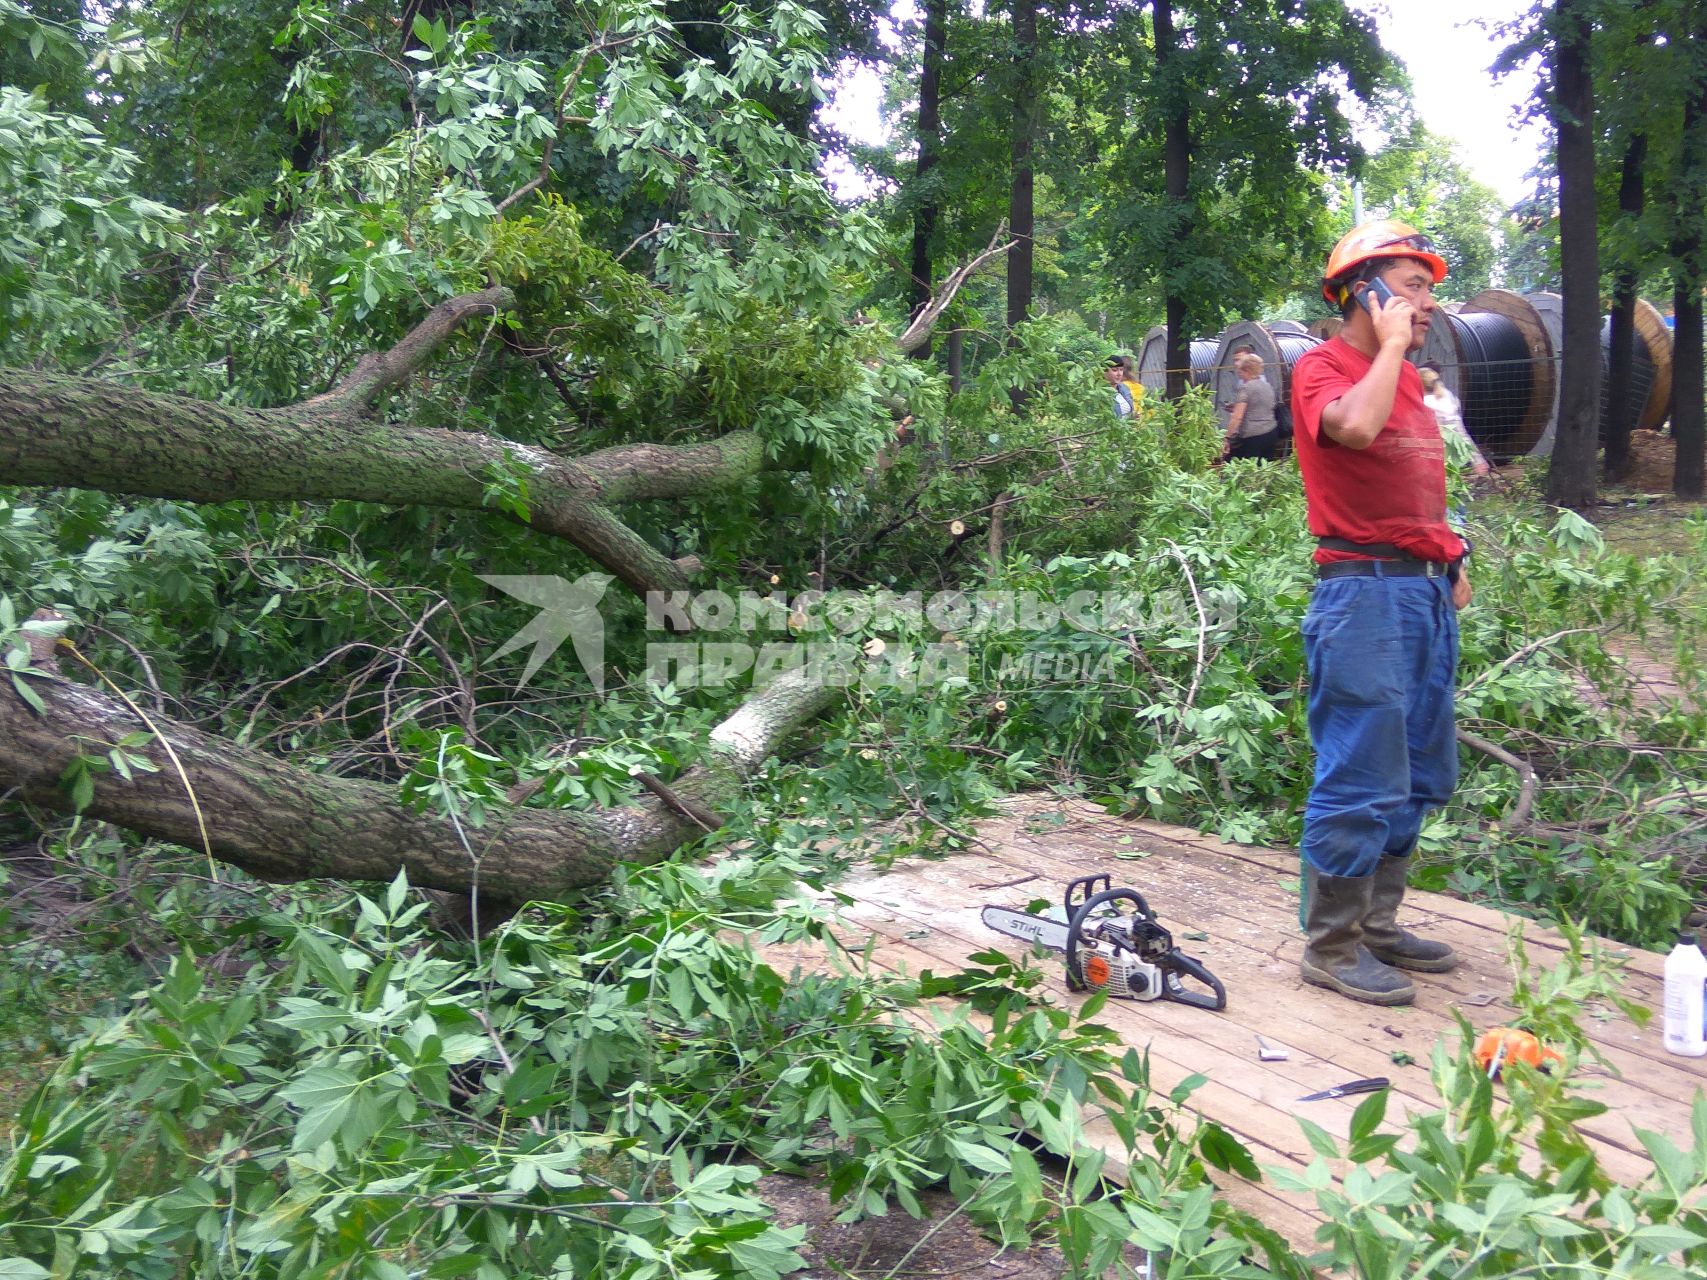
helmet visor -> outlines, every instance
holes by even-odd
[[[1384,242],[1374,247],[1376,251],[1383,249],[1408,249],[1432,254],[1437,252],[1433,238],[1422,234],[1415,234]]]

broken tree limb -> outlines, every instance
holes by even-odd
[[[1018,244],[1019,240],[1011,240],[1004,244],[1000,243],[1008,231],[1005,219],[998,227],[985,251],[949,274],[930,301],[917,314],[896,342],[903,354],[910,354],[924,345],[929,339],[937,322],[962,287],[985,263],[1010,251]]]
[[[45,707],[38,714],[8,682],[0,683],[0,790],[46,809],[69,813],[73,807],[60,779],[79,756],[99,758],[128,734],[149,733],[150,742],[126,749],[154,760],[157,771],[98,772],[86,814],[148,836],[200,850],[205,844],[197,807],[206,818],[206,848],[211,856],[266,880],[283,882],[319,878],[385,881],[402,869],[416,886],[466,894],[477,881],[481,895],[510,902],[555,899],[605,880],[618,862],[653,864],[705,832],[698,823],[657,799],[595,812],[529,809],[495,810],[481,829],[404,805],[393,786],[318,774],[188,725],[158,717],[143,721],[121,698],[62,678],[34,674],[26,677]],[[709,734],[702,760],[668,786],[682,804],[713,821],[784,739],[842,696],[842,690],[811,681],[795,671],[757,692]],[[167,742],[182,769],[172,768]]]
[[[610,504],[717,492],[750,478],[765,466],[764,451],[753,432],[739,432],[698,446],[626,446],[575,460],[489,435],[385,423],[354,413],[329,416],[325,402],[266,409],[228,406],[95,379],[0,369],[0,474],[8,483],[76,487],[197,502],[353,500],[478,510],[488,506],[492,487],[513,475],[526,480],[526,510],[507,517],[569,542],[636,591],[684,589],[689,566],[670,560],[623,523]]]
[[[498,316],[514,304],[514,295],[508,288],[497,286],[474,293],[461,295],[439,302],[404,338],[386,352],[370,353],[360,358],[351,373],[333,390],[304,402],[304,407],[324,411],[367,411],[385,394],[399,389],[434,357],[447,339],[472,316]]]
[[[1529,826],[1538,780],[1536,770],[1529,762],[1459,726],[1456,732],[1458,741],[1516,770],[1521,781],[1518,799],[1501,824],[1509,830],[1521,830]]]

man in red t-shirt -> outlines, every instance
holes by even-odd
[[[1308,720],[1317,761],[1301,846],[1305,875],[1303,980],[1362,1001],[1385,1005],[1409,1003],[1415,990],[1400,969],[1441,973],[1457,963],[1451,948],[1399,929],[1397,914],[1424,814],[1451,797],[1457,769],[1453,698],[1458,642],[1456,610],[1470,602],[1471,588],[1462,563],[1469,547],[1446,523],[1445,453],[1441,435],[1406,353],[1421,348],[1436,307],[1432,291],[1448,270],[1429,240],[1401,222],[1378,221],[1357,227],[1335,246],[1323,277],[1323,296],[1340,307],[1346,322],[1340,334],[1300,357],[1292,376],[1294,443],[1304,484],[1319,579],[1302,627],[1310,682]]]

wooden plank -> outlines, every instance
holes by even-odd
[[[1363,1005],[1305,987],[1297,978],[1294,964],[1282,990],[1265,999],[1230,999],[1228,1010],[1218,1014],[1170,1002],[1111,1002],[1099,1017],[1130,1043],[1177,1067],[1180,1078],[1199,1070],[1244,1099],[1231,1113],[1217,1108],[1207,1093],[1200,1109],[1221,1123],[1307,1161],[1302,1137],[1291,1118],[1298,1097],[1350,1079],[1382,1075],[1394,1081],[1391,1114],[1398,1123],[1408,1114],[1439,1109],[1426,1069],[1434,1036],[1425,1045],[1413,1040],[1417,1064],[1399,1069],[1390,1060],[1397,1038],[1380,1044],[1380,1034],[1402,1011]],[[978,919],[978,904],[953,879],[957,858],[947,863],[913,863],[882,878],[887,892],[882,902],[861,901],[843,914],[850,921],[891,939],[902,938],[957,970],[967,953],[993,946],[1015,957],[1025,954],[1025,945],[987,930]],[[1615,1115],[1582,1124],[1611,1176],[1634,1182],[1651,1166],[1627,1126],[1674,1128],[1673,1110],[1638,1092],[1620,1098]],[[1359,1097],[1309,1105],[1311,1118],[1342,1139]],[[1256,1063],[1258,1033],[1298,1055],[1284,1063]],[[1212,966],[1232,992],[1244,985],[1218,960]],[[1050,994],[1070,1006],[1083,1000],[1056,986]],[[1284,1008],[1303,1013],[1275,1027],[1278,1012]],[[917,887],[915,893],[896,895],[897,877]],[[839,888],[861,899],[864,885],[843,883]],[[1060,962],[1052,957],[1043,966],[1047,973]]]
[[[1004,797],[1007,806],[1023,812],[1039,809],[1044,813],[1057,813],[1070,824],[1106,825],[1116,839],[1122,835],[1147,842],[1158,839],[1225,857],[1273,872],[1295,882],[1299,873],[1298,852],[1229,844],[1190,828],[1109,814],[1099,807],[1079,799],[1028,796]],[[1494,908],[1443,895],[1413,890],[1406,903],[1440,916],[1480,927],[1503,939],[1514,920],[1523,918]],[[1663,975],[1664,955],[1600,939],[1608,957],[1624,961],[1632,974],[1640,973],[1659,981]],[[1525,920],[1533,947],[1563,953],[1566,943],[1557,933],[1536,922]],[[1006,820],[1022,820],[1016,814]],[[1503,941],[1498,946],[1503,956]]]
[[[1296,979],[1296,965],[1302,946],[1293,909],[1242,887],[1230,893],[1215,888],[1224,868],[1201,857],[1190,866],[1169,869],[1152,882],[1172,886],[1189,880],[1192,889],[1170,902],[1159,893],[1149,895],[1152,906],[1180,938],[1189,927],[1212,930],[1219,943],[1191,944],[1233,990],[1245,990],[1247,999],[1309,1009],[1304,1020],[1336,1034],[1338,1044],[1371,1038],[1375,1029],[1422,1027],[1428,1047],[1415,1054],[1425,1061],[1436,1036],[1450,1028],[1452,1011],[1467,997],[1504,999],[1511,987],[1503,950],[1473,953],[1448,931],[1430,926],[1429,931],[1466,950],[1466,964],[1449,975],[1417,975],[1418,1003],[1403,1009],[1380,1010],[1308,988]],[[1707,1084],[1702,1061],[1665,1054],[1656,1024],[1641,1032],[1620,1015],[1591,1028],[1593,1043],[1625,1078],[1601,1077],[1600,1096],[1619,1117],[1586,1122],[1584,1130],[1636,1153],[1642,1149],[1629,1128],[1674,1129],[1679,1122],[1677,1102]],[[1133,874],[1133,864],[1077,856],[1058,847],[1048,852],[998,848],[1000,862],[1022,863],[1060,880],[1104,869],[1114,877]],[[1475,1026],[1497,1025],[1504,1017],[1503,1006],[1464,1009]],[[1625,988],[1630,995],[1656,1008],[1660,992],[1640,982]],[[1255,936],[1262,963],[1252,969],[1238,948]],[[1136,865],[1147,870],[1162,857],[1160,853]],[[1152,849],[1162,850],[1160,842],[1147,842]]]
[[[1360,1097],[1301,1105],[1300,1096],[1356,1077],[1382,1075],[1392,1080],[1389,1121],[1440,1108],[1426,1069],[1435,1042],[1444,1034],[1457,1046],[1453,1011],[1461,1009],[1474,1026],[1494,1025],[1503,1020],[1511,987],[1505,935],[1512,918],[1488,908],[1421,891],[1408,895],[1402,922],[1450,942],[1465,958],[1459,969],[1447,975],[1415,975],[1419,999],[1410,1007],[1386,1009],[1359,1004],[1302,984],[1296,971],[1303,941],[1296,920],[1297,853],[1233,846],[1186,829],[1115,817],[1081,800],[1014,796],[978,828],[978,848],[946,859],[911,859],[887,872],[867,872],[838,882],[836,891],[851,898],[834,933],[854,953],[873,940],[872,964],[888,972],[958,971],[971,953],[994,948],[1019,958],[1027,948],[984,927],[978,910],[988,902],[1020,908],[1034,898],[1057,902],[1068,878],[1102,872],[1141,891],[1184,950],[1204,961],[1229,988],[1229,1009],[1215,1013],[1169,1002],[1110,1002],[1097,1019],[1149,1056],[1153,1087],[1165,1094],[1194,1073],[1209,1076],[1189,1104],[1242,1139],[1262,1164],[1300,1169],[1313,1158],[1293,1117],[1303,1113],[1342,1139]],[[1628,1184],[1641,1180],[1652,1168],[1631,1127],[1654,1129],[1690,1146],[1688,1098],[1707,1085],[1707,1062],[1664,1054],[1657,1025],[1641,1032],[1620,1016],[1584,1028],[1623,1077],[1593,1080],[1610,1113],[1580,1126],[1610,1176]],[[1224,1197],[1261,1218],[1302,1250],[1310,1249],[1316,1211],[1313,1198],[1220,1176]],[[1661,956],[1620,948],[1625,994],[1653,1008],[1660,998]],[[1555,964],[1565,945],[1555,932],[1527,922],[1524,948],[1537,966]],[[1070,1007],[1077,1000],[1059,983],[1060,959],[1039,962],[1054,984],[1049,997]],[[1285,1062],[1258,1062],[1257,1035],[1291,1053]],[[795,950],[808,967],[825,966],[829,957]],[[1397,1048],[1414,1056],[1411,1065],[1391,1061]]]
[[[1167,838],[1147,838],[1133,848],[1150,851],[1151,857],[1135,863],[1067,838],[1074,833],[1062,828],[1052,843],[1001,844],[991,851],[998,859],[1060,881],[1094,871],[1106,871],[1114,878],[1131,877],[1153,888],[1145,895],[1178,935],[1188,929],[1225,930],[1231,918],[1268,939],[1268,950],[1294,968],[1302,947],[1292,897],[1275,898],[1273,881],[1246,859],[1209,857],[1185,850]],[[1453,1007],[1462,1006],[1477,1025],[1498,1023],[1511,988],[1504,931],[1465,927],[1458,911],[1470,905],[1441,895],[1414,892],[1407,897],[1403,922],[1451,944],[1465,956],[1467,964],[1450,974],[1418,976],[1419,992],[1445,995]],[[1619,1016],[1608,1019],[1593,1038],[1621,1073],[1636,1078],[1656,1071],[1655,1090],[1663,1096],[1687,1096],[1693,1086],[1705,1083],[1699,1062],[1666,1054],[1661,1043],[1657,1017],[1644,1032]],[[1624,994],[1658,1015],[1663,957],[1633,948],[1608,948],[1609,960],[1632,954],[1638,961],[1625,967]],[[1525,920],[1526,947],[1535,963],[1551,964],[1566,947],[1558,934]],[[1249,895],[1229,903],[1226,879],[1237,881]],[[1473,1015],[1476,1009],[1492,1010],[1479,1019]],[[1428,1008],[1428,994],[1418,1004]]]

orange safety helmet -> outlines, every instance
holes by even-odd
[[[1435,242],[1406,223],[1389,219],[1363,223],[1341,238],[1330,253],[1322,281],[1322,295],[1330,304],[1339,305],[1346,277],[1360,264],[1375,259],[1389,257],[1409,257],[1425,263],[1433,273],[1433,281],[1437,284],[1449,274],[1446,260],[1433,251]]]

